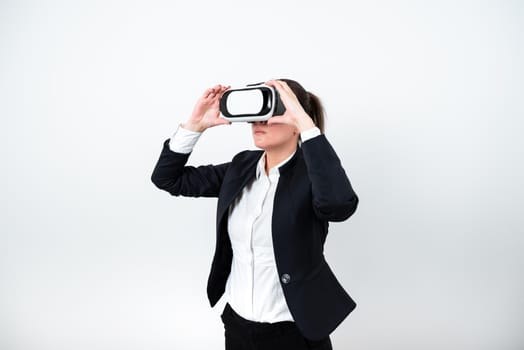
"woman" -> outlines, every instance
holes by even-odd
[[[323,109],[318,98],[293,80],[283,79],[265,83],[277,89],[287,110],[283,115],[271,117],[267,122],[253,122],[252,129],[254,144],[262,150],[239,152],[229,163],[194,167],[184,165],[200,135],[208,128],[230,123],[219,116],[219,99],[229,87],[220,85],[207,90],[198,101],[189,120],[180,126],[171,139],[165,140],[162,151],[151,178],[155,185],[173,195],[218,197],[216,247],[207,287],[208,297],[212,308],[225,293],[227,302],[221,317],[224,323],[226,350],[239,349],[332,349],[330,334],[355,307],[355,303],[339,283],[324,258],[323,247],[328,230],[328,221],[345,221],[356,211],[358,199],[335,152],[323,134],[324,120]]]

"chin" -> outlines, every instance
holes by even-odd
[[[258,148],[266,150],[265,149],[267,148],[267,144],[263,142],[260,142],[254,141],[255,146]]]
[[[263,149],[265,149],[268,145],[267,139],[265,137],[261,136],[253,135],[253,141],[256,147]]]

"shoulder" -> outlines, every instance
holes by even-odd
[[[264,151],[260,150],[245,150],[243,151],[238,153],[233,157],[232,162],[233,163],[249,163],[260,158]]]
[[[258,162],[260,158],[263,153],[263,151],[246,150],[239,153],[234,156],[230,163],[228,170],[228,177],[244,177],[249,175],[255,169]]]

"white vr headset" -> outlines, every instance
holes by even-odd
[[[233,122],[244,122],[265,121],[275,115],[275,116],[284,114],[286,109],[280,98],[278,91],[274,87],[261,83],[246,85],[248,86],[244,87],[229,89],[224,92],[220,100],[219,108],[222,115],[226,120]]]

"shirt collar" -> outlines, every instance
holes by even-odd
[[[260,158],[257,164],[256,173],[256,179],[259,179],[260,175],[263,174],[265,175],[265,164],[266,152],[264,152]],[[270,175],[276,174],[279,175],[279,168],[285,164],[294,156],[297,151],[296,149],[290,156],[277,165],[270,169],[269,174]]]

